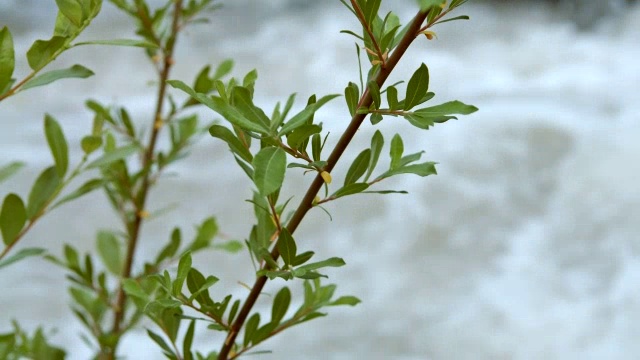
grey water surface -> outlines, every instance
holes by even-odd
[[[327,272],[339,295],[352,294],[364,300],[357,308],[331,308],[329,316],[288,331],[259,347],[274,353],[257,356],[266,359],[407,359],[415,360],[538,359],[637,359],[640,353],[640,161],[640,70],[640,7],[632,2],[498,1],[471,1],[459,11],[471,16],[471,21],[446,23],[436,28],[438,40],[418,39],[389,81],[408,78],[423,61],[429,66],[435,103],[457,99],[480,107],[480,112],[421,132],[397,119],[385,119],[379,126],[388,142],[395,132],[402,134],[408,152],[425,151],[424,158],[438,162],[439,176],[424,178],[408,175],[382,183],[380,189],[405,189],[410,195],[356,196],[327,205],[332,221],[321,211],[312,211],[297,234],[298,249],[316,249],[318,258],[341,255],[348,266]],[[269,109],[296,91],[299,109],[310,94],[342,93],[347,82],[358,80],[353,38],[338,31],[358,27],[338,1],[274,1],[232,0],[206,24],[189,29],[179,41],[174,78],[191,79],[205,63],[216,64],[228,57],[236,59],[236,77],[256,67],[259,74],[255,101]],[[153,109],[153,73],[138,48],[86,47],[71,50],[52,65],[57,68],[80,62],[97,73],[86,80],[66,80],[14,96],[0,104],[0,163],[21,159],[29,166],[2,187],[1,195],[15,191],[25,195],[38,172],[52,162],[42,135],[42,117],[47,111],[63,124],[76,162],[80,156],[78,141],[91,128],[91,116],[82,103],[88,98],[127,106],[141,127],[148,123]],[[188,159],[174,167],[151,195],[150,209],[175,208],[145,225],[138,259],[155,256],[175,225],[192,235],[192,226],[211,214],[216,216],[226,237],[243,239],[249,231],[251,185],[222,143],[205,136]],[[31,330],[39,324],[58,329],[52,340],[68,349],[70,359],[88,359],[93,352],[80,340],[81,326],[68,309],[69,299],[62,270],[35,258],[1,270],[0,332],[7,331],[14,317]],[[65,242],[84,250],[92,249],[97,229],[118,226],[103,195],[96,193],[55,211],[37,225],[20,246],[45,246],[58,255]],[[54,22],[54,1],[1,0],[0,25],[10,24],[20,57],[35,39],[49,37]],[[211,294],[244,297],[248,291],[237,282],[253,283],[249,256],[208,252],[194,258],[199,267],[222,279]],[[105,2],[103,13],[82,39],[131,38],[132,24]],[[141,329],[124,340],[122,353],[128,359],[162,359],[160,352]],[[349,120],[343,98],[328,104],[317,116],[331,132],[330,142],[334,142]],[[297,202],[312,176],[288,176],[287,189]],[[368,122],[358,135],[348,156],[354,156],[367,146],[374,129]],[[414,1],[390,1],[406,22],[415,13]],[[197,346],[204,350],[220,344],[220,335],[203,330]],[[338,182],[349,164],[342,164],[333,175]],[[265,291],[273,294],[285,282],[275,281]],[[19,75],[27,72],[26,60],[20,58]],[[202,111],[205,121],[218,116]]]

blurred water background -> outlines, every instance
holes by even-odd
[[[480,112],[422,133],[392,118],[380,123],[386,134],[401,133],[410,152],[425,150],[427,159],[439,162],[439,176],[424,179],[409,175],[389,181],[381,187],[408,190],[411,195],[359,196],[329,204],[333,221],[320,211],[311,212],[298,233],[299,249],[318,248],[318,258],[342,254],[348,266],[328,273],[341,294],[353,294],[365,300],[358,307],[331,309],[329,317],[308,323],[261,346],[275,351],[263,359],[520,359],[637,359],[640,353],[640,185],[640,121],[640,6],[626,1],[471,1],[459,11],[471,15],[472,21],[447,23],[437,28],[438,41],[417,40],[390,81],[408,77],[422,61],[429,66],[437,103],[458,99],[479,106]],[[357,26],[338,1],[273,1],[229,0],[209,24],[191,28],[179,41],[174,78],[191,79],[206,62],[216,64],[229,57],[236,59],[236,77],[256,67],[259,73],[255,100],[268,108],[297,91],[300,106],[310,94],[341,93],[348,81],[358,81],[353,39],[338,31]],[[78,140],[91,129],[91,115],[82,105],[88,97],[128,107],[140,125],[148,123],[153,110],[153,73],[138,48],[86,47],[72,50],[53,64],[57,68],[80,62],[97,72],[91,79],[62,81],[15,96],[0,104],[0,163],[21,159],[29,166],[2,187],[2,196],[13,190],[25,195],[38,172],[52,162],[41,130],[44,111],[61,121],[74,153],[72,159],[79,160]],[[243,239],[248,232],[250,184],[223,144],[208,137],[152,192],[150,210],[177,204],[175,210],[145,225],[139,257],[154,256],[175,225],[186,229],[214,214],[227,237]],[[82,328],[67,309],[69,300],[62,270],[40,260],[29,260],[1,270],[0,331],[8,331],[10,319],[16,318],[30,330],[39,324],[58,329],[52,340],[69,349],[69,359],[88,359],[92,351],[78,339]],[[85,250],[93,248],[96,229],[117,226],[102,194],[96,193],[55,211],[34,228],[21,246],[45,246],[58,255],[64,242]],[[0,25],[8,24],[14,35],[17,54],[24,54],[34,39],[49,37],[55,19],[53,0],[1,0]],[[218,297],[227,290],[244,297],[247,291],[236,282],[253,283],[248,256],[207,252],[195,258],[198,265],[222,279]],[[131,37],[131,22],[105,3],[102,13],[82,39]],[[122,351],[128,359],[161,359],[159,351],[141,330],[126,338]],[[348,121],[343,99],[328,104],[318,115],[333,135],[342,132]],[[414,1],[389,1],[406,23],[414,13]],[[374,129],[366,125],[351,148],[351,157],[367,146]],[[312,178],[289,176],[288,191],[299,195]],[[197,342],[204,350],[222,338],[204,330]],[[27,74],[26,61],[21,61],[16,74]],[[343,164],[334,176],[338,180],[349,164]],[[274,293],[282,283],[278,281],[265,291]],[[217,117],[203,111],[206,121]]]

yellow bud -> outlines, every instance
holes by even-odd
[[[316,196],[313,201],[313,203],[314,205],[319,203],[321,199],[320,198],[319,196]]]
[[[375,66],[376,65],[382,64],[382,61],[378,60],[375,60],[371,61],[371,64]]]
[[[325,183],[330,184],[332,180],[332,178],[328,171],[322,171],[320,175],[322,175],[321,176],[325,182]]]
[[[365,48],[366,52],[370,54],[372,56],[377,57],[377,54],[373,51],[370,49],[366,47]]]
[[[435,32],[433,31],[427,30],[423,30],[425,31],[421,31],[420,34],[424,34],[427,38],[429,40],[437,39],[437,36]]]
[[[145,219],[149,217],[150,216],[149,212],[145,210],[142,210],[138,212],[138,216],[143,219]]]

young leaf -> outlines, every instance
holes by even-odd
[[[12,244],[23,228],[27,219],[27,214],[23,201],[17,194],[12,193],[5,196],[0,213],[0,229],[4,244],[8,245]]]
[[[306,141],[310,137],[313,135],[321,132],[322,128],[321,126],[313,124],[306,124],[292,131],[287,137],[287,142],[290,147],[296,149]]]
[[[246,323],[245,328],[244,340],[243,343],[244,347],[247,347],[250,343],[252,338],[260,323],[260,314],[258,313],[254,313],[249,319]]]
[[[190,268],[191,270],[192,261],[191,254],[188,250],[181,258],[178,265],[178,271],[175,279],[173,283],[172,293],[175,297],[181,294],[181,293],[184,282],[188,275]]]
[[[362,302],[361,301],[360,299],[354,296],[342,296],[329,304],[329,306],[334,306],[345,305],[354,306]]]
[[[170,258],[175,255],[180,246],[181,240],[181,233],[180,229],[176,227],[173,230],[171,234],[171,238],[169,242],[159,253],[154,262],[158,264],[164,260]]]
[[[213,245],[213,248],[216,249],[222,250],[231,253],[236,253],[242,250],[244,246],[243,246],[242,242],[241,242],[237,240],[232,240],[222,243],[218,243]]]
[[[11,81],[15,65],[15,54],[12,36],[8,28],[5,26],[0,31],[0,94],[2,94],[4,90]]]
[[[233,60],[229,59],[227,59],[220,63],[216,69],[212,79],[215,80],[219,79],[230,73],[233,68],[234,64]]]
[[[169,358],[173,358],[175,356],[173,351],[171,348],[165,341],[161,336],[148,329],[147,328],[147,332],[150,338],[164,350],[165,354],[166,355],[171,357]]]
[[[96,168],[106,166],[112,163],[126,158],[140,150],[139,146],[135,144],[129,144],[104,153],[104,155],[87,165],[87,169]]]
[[[99,231],[97,238],[97,246],[98,253],[108,271],[117,276],[121,274],[123,267],[121,244],[113,233],[106,231]]]
[[[278,135],[282,136],[283,135],[287,134],[296,128],[301,126],[305,124],[307,120],[325,104],[329,101],[339,96],[339,94],[335,94],[331,95],[328,95],[321,98],[316,102],[309,105],[303,110],[297,114],[284,124]]]
[[[60,178],[64,178],[68,167],[68,146],[62,130],[60,126],[55,119],[46,113],[44,123],[44,128],[47,141],[51,152],[55,161],[57,171]]]
[[[65,203],[80,197],[86,194],[103,186],[104,184],[104,179],[99,178],[89,180],[79,187],[79,188],[58,200],[54,205],[50,208],[53,209]]]
[[[58,175],[56,168],[52,166],[44,170],[39,176],[32,187],[28,199],[27,212],[27,216],[30,220],[39,213],[51,199],[51,198],[56,191],[61,181]]]
[[[306,251],[306,252],[296,255],[296,256],[292,264],[292,266],[298,266],[303,264],[310,260],[314,254],[314,252],[312,251]]]
[[[253,167],[254,169],[253,180],[261,196],[266,196],[274,192],[280,188],[284,180],[286,168],[286,154],[283,149],[274,147],[265,147],[257,153],[252,162]]]
[[[195,239],[192,244],[189,248],[191,252],[194,252],[201,249],[208,247],[212,240],[217,234],[218,230],[218,226],[216,221],[214,217],[210,217],[205,219],[201,225],[197,229],[197,234]]]
[[[383,174],[381,177],[384,178],[399,174],[415,174],[423,177],[431,175],[436,175],[437,173],[435,166],[437,164],[434,162],[424,162],[426,163],[404,166],[390,170]]]
[[[33,78],[23,85],[22,90],[26,90],[32,88],[49,84],[60,79],[69,78],[87,78],[94,75],[94,72],[87,68],[83,66],[77,64],[65,69],[54,70],[43,73]]]
[[[380,131],[376,130],[371,140],[371,153],[370,160],[367,171],[363,182],[367,182],[370,177],[376,166],[381,152],[384,145],[384,140],[382,135]]]
[[[348,85],[345,89],[345,99],[351,116],[355,115],[357,107],[359,95],[359,90],[357,85],[350,81]]]
[[[396,110],[399,108],[398,103],[398,94],[397,89],[393,86],[389,86],[387,89],[387,100],[390,110]]]
[[[337,257],[333,257],[319,262],[312,263],[298,267],[296,270],[302,270],[310,271],[320,269],[326,267],[340,267],[346,264],[343,259]]]
[[[158,45],[147,41],[142,40],[130,39],[112,39],[110,40],[95,40],[75,43],[71,46],[73,47],[85,45],[106,45],[119,46],[138,47],[152,49],[158,48]]]
[[[21,260],[27,257],[40,255],[46,252],[46,250],[41,248],[24,248],[15,253],[10,256],[0,259],[0,269],[9,265],[13,263]]]
[[[368,167],[370,163],[371,155],[371,149],[365,149],[357,156],[351,165],[345,177],[344,186],[354,183],[366,172]]]
[[[0,167],[0,183],[1,183],[13,175],[18,171],[24,166],[24,163],[16,161]]]
[[[421,99],[427,94],[429,83],[429,72],[427,67],[423,62],[420,67],[416,70],[410,79],[407,85],[406,94],[406,98],[404,102],[404,110],[409,110],[418,104],[419,104]]]
[[[352,183],[350,184],[345,186],[340,189],[331,195],[332,198],[336,198],[336,199],[341,197],[354,194],[359,193],[365,190],[369,187],[369,184],[365,183]]]
[[[87,135],[81,139],[81,147],[84,153],[88,155],[90,154],[99,148],[102,144],[102,138],[101,136],[93,135]]]
[[[78,27],[82,25],[83,19],[83,10],[81,4],[76,0],[56,0],[57,5],[61,13],[69,19],[72,23]]]
[[[193,341],[195,329],[195,320],[192,320],[185,334],[183,342],[183,360],[192,360],[193,358],[191,350],[191,348]]]
[[[403,142],[399,134],[395,134],[391,141],[390,154],[391,159],[390,168],[394,169],[399,166],[399,162],[402,156],[404,149]]]
[[[66,38],[62,36],[54,36],[49,40],[38,40],[33,43],[27,54],[28,63],[33,70],[37,71],[44,67],[48,63],[53,60],[54,56],[64,45],[66,41]]]
[[[291,300],[291,292],[287,287],[283,287],[277,294],[274,299],[272,307],[271,318],[271,324],[277,326],[284,317],[289,307]]]
[[[294,262],[296,257],[297,247],[295,242],[292,236],[286,228],[283,228],[278,239],[277,243],[277,247],[283,260],[286,265],[290,265]]]
[[[253,160],[253,156],[249,150],[231,131],[224,127],[219,125],[213,125],[209,128],[209,132],[211,136],[221,139],[227,143],[231,151],[241,157],[244,161],[250,162]]]
[[[368,82],[368,87],[373,100],[374,107],[375,109],[379,109],[381,105],[381,98],[380,89],[377,83],[373,80],[372,80]]]

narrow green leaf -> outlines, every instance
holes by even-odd
[[[440,24],[452,21],[461,20],[469,20],[470,18],[470,17],[466,15],[461,15],[463,16],[458,16],[456,17],[443,20],[437,22],[433,25],[437,24]]]
[[[28,218],[31,219],[39,213],[51,199],[51,198],[56,191],[61,182],[60,178],[55,167],[53,166],[44,170],[39,176],[32,187],[28,198],[27,213]]]
[[[140,299],[147,300],[149,297],[136,280],[129,278],[123,280],[123,289],[127,294],[127,295],[135,297]]]
[[[160,251],[154,262],[156,264],[158,264],[164,260],[170,258],[175,255],[180,246],[181,240],[181,231],[177,227],[173,229],[169,243]]]
[[[218,243],[213,245],[213,248],[225,251],[231,253],[236,253],[242,250],[244,247],[243,243],[237,240],[232,240],[222,243]]]
[[[368,24],[371,24],[376,17],[379,10],[381,4],[381,0],[367,0],[364,7],[364,12],[365,18]]]
[[[441,6],[439,5],[443,3],[443,0],[417,0],[418,5],[419,4],[421,11],[425,11],[434,6]]]
[[[348,85],[345,89],[345,99],[351,116],[355,115],[358,103],[359,94],[359,90],[357,85],[350,81]]]
[[[390,154],[391,159],[390,168],[394,169],[399,166],[399,162],[402,156],[404,149],[403,142],[399,134],[395,134],[391,141]]]
[[[207,305],[210,301],[210,297],[208,293],[208,289],[219,281],[217,277],[209,275],[205,278],[197,269],[191,268],[189,271],[187,278],[187,284],[191,293],[189,300],[197,299],[197,301],[203,305]]]
[[[370,160],[367,171],[363,182],[367,182],[374,170],[376,166],[383,147],[384,145],[384,141],[383,136],[379,130],[376,130],[371,140],[371,153]]]
[[[15,69],[15,54],[12,36],[7,26],[4,26],[0,31],[0,95],[11,81],[14,69]]]
[[[81,65],[76,64],[66,69],[54,70],[48,71],[39,75],[28,81],[22,86],[22,90],[26,90],[32,88],[49,84],[57,80],[63,79],[74,78],[79,78],[83,79],[94,75],[93,71],[92,71]]]
[[[352,183],[350,184],[345,186],[338,190],[330,196],[333,198],[339,198],[345,196],[354,194],[359,193],[365,190],[369,187],[369,184],[365,183]]]
[[[120,242],[113,233],[106,231],[98,231],[96,247],[101,259],[108,271],[117,276],[121,274],[123,267],[122,251]]]
[[[414,111],[415,114],[430,116],[446,115],[455,114],[467,115],[477,111],[478,109],[476,106],[468,105],[456,100],[448,102],[438,105],[421,109]]]
[[[227,59],[218,65],[212,79],[215,80],[219,79],[230,73],[233,68],[234,64],[233,60],[229,59]]]
[[[19,171],[25,164],[22,162],[15,161],[1,167],[0,168],[0,183],[1,183]]]
[[[244,347],[247,347],[250,343],[252,338],[260,323],[260,314],[258,313],[254,313],[249,319],[246,324],[245,327],[244,341],[243,342]]]
[[[361,301],[360,299],[354,296],[342,296],[329,304],[330,306],[334,306],[345,305],[354,306],[362,302]]]
[[[46,252],[46,250],[41,248],[24,248],[13,254],[0,260],[0,269],[9,265],[13,263],[21,260],[27,257],[38,256]]]
[[[205,219],[201,225],[197,229],[197,233],[195,238],[192,244],[189,248],[192,253],[198,250],[208,247],[213,239],[218,233],[218,226],[216,221],[214,217],[210,217]]]
[[[274,326],[278,326],[285,315],[290,305],[291,299],[291,292],[287,287],[283,287],[276,295],[273,302],[271,316],[271,324],[274,324]]]
[[[415,106],[420,103],[420,101],[427,93],[429,85],[429,72],[427,67],[423,62],[420,67],[416,70],[410,79],[407,85],[406,94],[406,98],[404,102],[404,110],[409,110]]]
[[[51,61],[53,61],[55,53],[65,45],[66,38],[62,36],[54,36],[49,40],[38,40],[33,43],[27,54],[28,62],[32,70],[38,71]]]
[[[364,175],[370,163],[371,157],[371,149],[365,149],[355,158],[348,171],[345,177],[344,186],[354,183]]]
[[[235,125],[239,126],[241,128],[249,131],[253,131],[264,134],[269,134],[269,129],[253,122],[246,118],[243,114],[219,97],[211,97],[201,93],[197,93],[183,82],[178,80],[170,80],[166,82],[173,87],[182,90],[206,106],[220,114],[228,121]]]
[[[380,89],[377,83],[373,80],[372,80],[368,82],[368,87],[373,100],[374,107],[375,109],[379,109],[381,105],[381,98]]]
[[[0,228],[4,244],[9,245],[13,243],[26,223],[27,217],[26,209],[22,200],[18,195],[12,193],[5,196],[0,213]]]
[[[148,329],[147,328],[147,332],[150,338],[163,349],[166,353],[166,354],[170,354],[173,355],[174,353],[170,346],[169,346],[161,336]]]
[[[282,136],[283,135],[287,134],[296,128],[301,126],[305,124],[307,120],[325,104],[331,100],[341,95],[338,94],[331,94],[333,95],[328,95],[321,98],[316,102],[307,106],[304,110],[294,116],[288,121],[284,124],[278,135]]]
[[[96,40],[80,42],[76,43],[72,45],[73,47],[77,46],[90,45],[104,45],[117,46],[138,47],[152,49],[159,48],[156,44],[146,41],[142,40],[130,39],[111,39],[109,40]]]
[[[287,142],[289,146],[295,149],[299,148],[299,146],[303,144],[308,144],[304,142],[315,134],[320,133],[323,127],[315,124],[306,124],[297,128],[290,133],[287,137]]]
[[[398,93],[397,89],[393,86],[389,86],[386,91],[387,95],[387,100],[390,110],[396,110],[399,108],[398,103]]]
[[[283,227],[277,242],[277,247],[280,254],[285,264],[286,265],[290,265],[294,262],[296,257],[297,247],[295,242],[292,236],[287,229]]]
[[[187,277],[192,265],[192,260],[190,252],[186,252],[181,258],[178,265],[178,269],[177,273],[176,278],[173,283],[173,295],[176,296],[180,295],[181,293],[184,282]]]
[[[192,320],[185,334],[183,341],[183,360],[192,360],[193,358],[191,350],[192,345],[194,336],[195,328],[195,320]]]
[[[283,149],[272,147],[265,147],[257,153],[252,162],[254,173],[253,180],[259,192],[262,196],[266,196],[274,192],[280,188],[284,180],[286,168],[286,154]]]
[[[81,26],[83,21],[83,10],[81,4],[76,0],[56,0],[57,5],[61,13],[69,19],[73,24],[77,26]]]
[[[388,177],[399,174],[415,174],[423,177],[431,175],[436,175],[437,173],[435,166],[437,164],[434,162],[424,162],[426,163],[405,166],[390,170],[381,176],[382,178]]]
[[[244,87],[237,86],[232,91],[232,96],[235,108],[239,110],[241,114],[250,121],[258,125],[262,128],[266,129],[270,129],[270,120],[262,110],[254,105],[250,90]]]
[[[228,129],[223,126],[217,125],[213,125],[209,128],[209,132],[211,136],[218,138],[226,142],[232,152],[236,154],[241,157],[244,161],[250,162],[254,159],[248,148]]]
[[[79,187],[79,188],[58,200],[51,208],[51,210],[65,203],[78,198],[82,196],[103,186],[105,180],[99,178],[89,180]]]
[[[319,269],[326,267],[340,267],[346,264],[342,258],[334,257],[318,262],[316,262],[300,266],[296,270],[302,269],[307,271],[311,271]]]
[[[105,153],[99,158],[87,165],[87,169],[96,168],[106,166],[111,164],[116,161],[125,159],[130,156],[136,153],[140,150],[139,146],[135,144],[129,144]]]
[[[62,129],[56,120],[47,113],[44,120],[44,128],[47,141],[51,152],[55,162],[59,178],[64,178],[68,167],[68,146]]]
[[[321,157],[322,146],[321,142],[322,142],[320,134],[314,134],[312,137],[312,152],[313,160],[316,161],[320,161]]]

